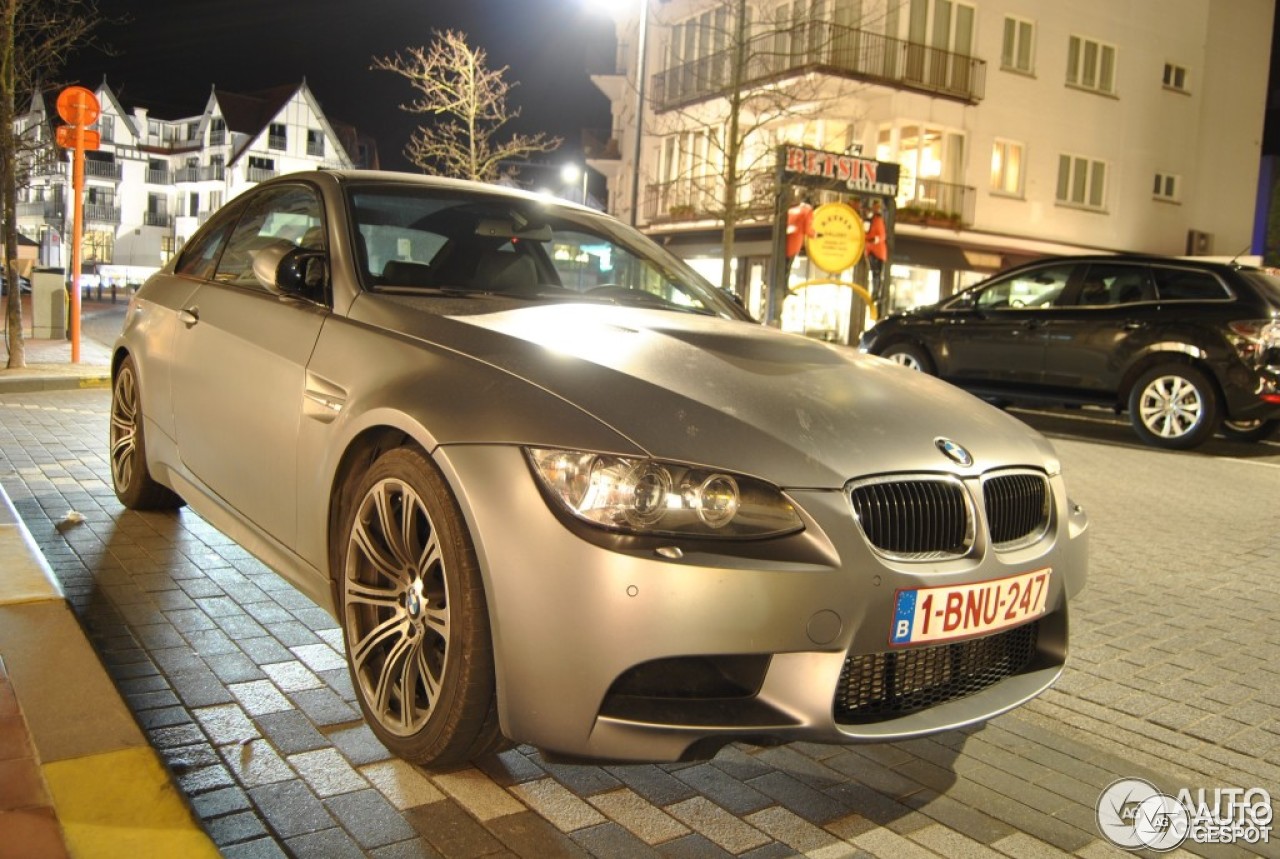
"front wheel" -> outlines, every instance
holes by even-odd
[[[1228,439],[1241,442],[1259,442],[1267,440],[1273,436],[1280,425],[1280,420],[1253,420],[1235,421],[1227,419],[1222,422],[1221,433]]]
[[[125,507],[135,510],[175,509],[184,506],[184,500],[171,490],[154,480],[147,467],[142,408],[136,366],[130,355],[117,368],[113,382],[109,430],[109,447],[111,471],[115,493]]]
[[[935,370],[932,360],[924,349],[911,342],[898,342],[889,345],[880,353],[882,357],[892,361],[910,369],[929,374],[934,374]]]
[[[1214,385],[1204,373],[1192,366],[1175,364],[1154,367],[1139,378],[1131,390],[1128,404],[1131,422],[1136,433],[1144,443],[1168,449],[1189,449],[1204,443],[1216,430],[1220,419],[1220,408]]]
[[[376,736],[394,754],[414,763],[437,766],[456,764],[500,749],[504,741],[498,729],[494,666],[487,607],[474,548],[462,516],[444,478],[419,450],[401,447],[382,454],[358,481],[343,512],[335,558],[341,593],[341,615],[350,670],[359,705]]]

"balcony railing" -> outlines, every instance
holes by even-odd
[[[249,166],[246,171],[246,177],[248,181],[257,182],[261,182],[274,177],[279,174],[275,168]]]
[[[84,163],[85,175],[97,178],[106,178],[119,180],[122,175],[121,164],[114,162],[88,160],[87,158]]]
[[[148,168],[145,174],[145,182],[151,184],[158,184],[167,185],[173,183],[173,175],[167,168],[161,169],[154,169]]]
[[[224,179],[225,169],[224,165],[208,165],[204,166],[190,166],[179,168],[175,173],[175,182],[185,182],[219,180]]]
[[[933,179],[907,179],[902,180],[898,200],[897,223],[911,223],[956,228],[973,223],[975,213],[976,189],[970,186],[943,182]]]
[[[609,130],[591,129],[584,129],[582,133],[582,144],[585,157],[589,159],[616,160],[620,158],[619,142],[616,134]]]
[[[724,210],[723,189],[723,176],[707,175],[648,185],[645,190],[643,210],[645,220],[651,224],[684,220],[722,219]],[[774,207],[775,173],[771,168],[748,172],[740,177],[737,201],[739,217],[755,217],[771,213]]]
[[[62,200],[37,200],[17,203],[16,213],[18,217],[31,217],[42,218],[45,222],[59,223],[65,220],[65,208]]]
[[[172,216],[166,212],[156,212],[148,211],[143,213],[143,223],[148,226],[167,227],[172,226]]]
[[[758,34],[748,41],[742,87],[751,87],[803,73],[817,72],[920,92],[972,104],[981,100],[985,92],[986,62],[973,57],[817,19],[792,27]],[[732,82],[732,49],[728,49],[660,72],[651,79],[656,109],[665,110],[724,95]]]
[[[220,145],[226,142],[226,134],[225,129],[210,129],[209,141],[210,145]]]
[[[85,220],[100,223],[119,224],[121,220],[121,211],[119,207],[105,204],[85,204],[83,210]]]
[[[269,135],[268,140],[268,148],[275,150],[285,150],[287,147],[287,137],[284,135]]]
[[[324,141],[320,140],[321,141],[308,141],[306,144],[306,151],[307,155],[315,157],[323,157],[325,153]]]

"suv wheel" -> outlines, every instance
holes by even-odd
[[[1131,389],[1128,403],[1131,422],[1138,436],[1147,444],[1170,449],[1188,449],[1200,445],[1212,435],[1219,423],[1220,409],[1216,392],[1210,380],[1203,372],[1189,365],[1168,364],[1154,367],[1142,375]]]
[[[929,374],[934,374],[934,364],[924,349],[910,342],[898,342],[888,345],[881,354],[882,357],[908,368]]]
[[[1227,419],[1222,422],[1221,430],[1223,435],[1230,440],[1244,442],[1259,442],[1269,439],[1280,425],[1280,420],[1247,420],[1235,421]]]

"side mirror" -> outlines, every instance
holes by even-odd
[[[253,253],[253,273],[265,289],[276,295],[292,295],[313,299],[321,294],[327,277],[327,266],[324,252],[302,249],[282,239]]]

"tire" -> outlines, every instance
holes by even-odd
[[[137,372],[133,359],[130,355],[124,359],[117,369],[113,380],[109,432],[109,450],[112,479],[116,495],[126,508],[138,510],[177,509],[185,504],[180,496],[154,480],[148,470],[141,404]]]
[[[376,737],[394,754],[413,763],[438,767],[453,765],[500,750],[505,743],[498,726],[494,664],[487,605],[474,548],[461,513],[443,477],[418,449],[399,448],[383,453],[357,481],[342,514],[333,554],[340,595],[340,611],[350,672],[359,705]]]
[[[1236,421],[1227,419],[1222,422],[1221,429],[1223,436],[1232,441],[1247,442],[1259,442],[1264,441],[1272,437],[1280,425],[1280,420],[1258,420]]]
[[[1221,412],[1216,390],[1208,377],[1201,371],[1191,365],[1167,364],[1154,367],[1141,375],[1131,389],[1128,404],[1131,423],[1136,433],[1144,443],[1167,449],[1190,449],[1207,441],[1218,428]]]
[[[935,374],[935,368],[931,358],[923,348],[913,343],[903,341],[890,344],[879,354],[885,358],[908,368],[931,375]]]

